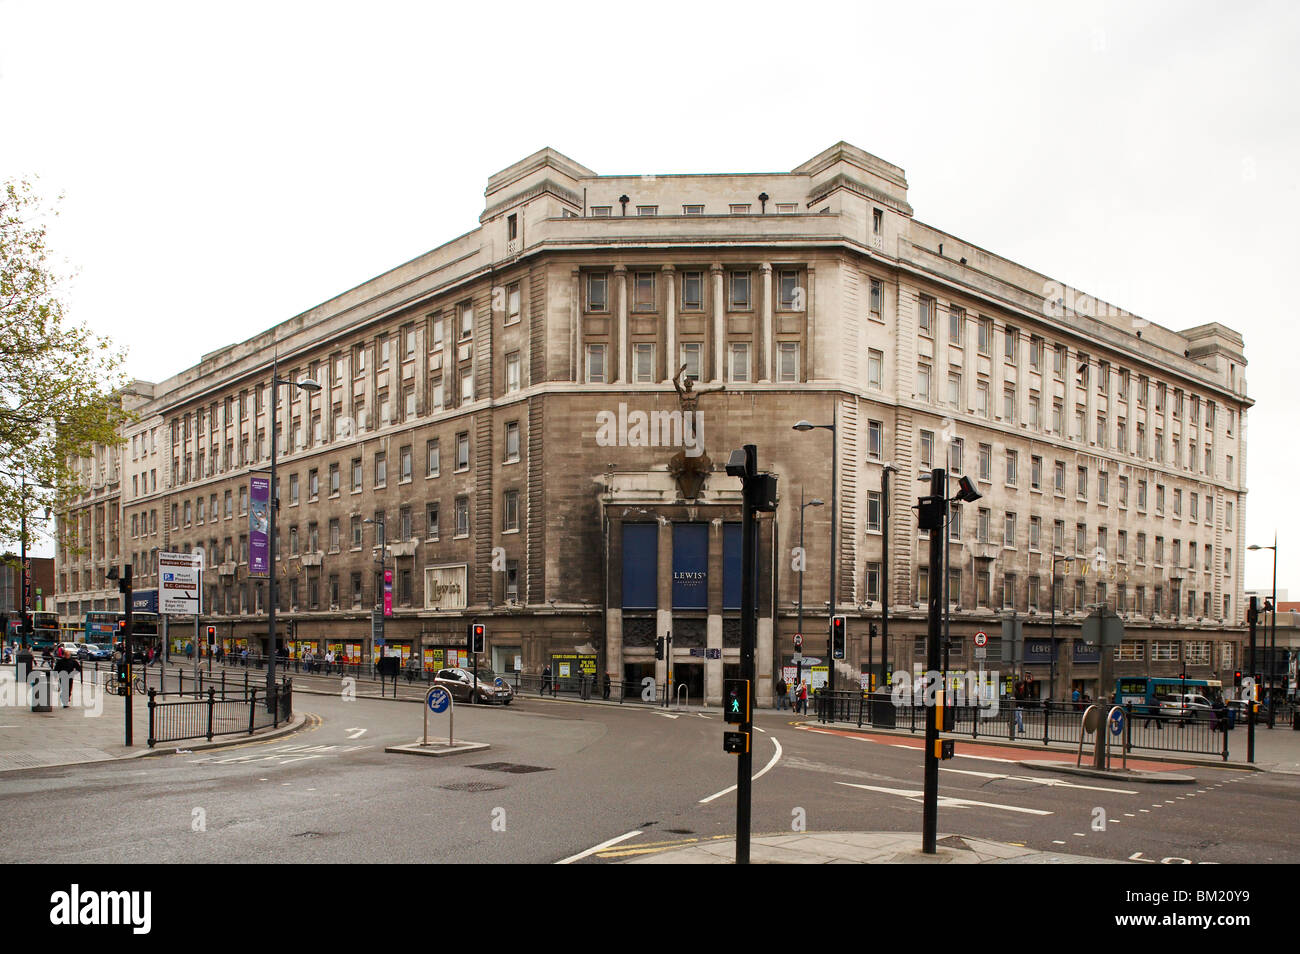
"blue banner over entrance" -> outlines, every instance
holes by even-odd
[[[743,561],[742,538],[742,525],[738,523],[723,523],[723,610],[737,610],[741,609],[742,593],[742,571]]]
[[[624,609],[656,609],[658,604],[657,590],[658,544],[659,527],[657,523],[631,523],[623,525],[623,552],[622,605]]]
[[[708,610],[708,523],[679,523],[673,525],[673,550],[672,605],[674,609]]]

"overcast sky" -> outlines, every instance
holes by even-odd
[[[1294,378],[1300,341],[1293,284],[1297,263],[1300,5],[1281,3],[905,3],[836,5],[660,3],[625,11],[617,4],[274,3],[156,4],[0,0],[0,177],[36,177],[44,195],[65,194],[52,241],[78,273],[70,294],[71,313],[128,348],[131,375],[159,381],[195,364],[203,353],[250,336],[476,226],[488,175],[548,144],[601,174],[787,171],[842,138],[905,168],[916,217],[1175,330],[1217,320],[1244,334],[1253,409],[1247,419],[1248,540],[1266,544],[1279,532],[1279,587],[1300,590]],[[1247,555],[1246,585],[1270,585],[1271,553]]]

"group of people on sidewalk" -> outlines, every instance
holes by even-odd
[[[802,680],[797,683],[789,682],[782,675],[776,685],[776,694],[778,710],[790,708],[793,712],[806,714],[809,691],[807,680]]]

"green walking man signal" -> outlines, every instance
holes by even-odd
[[[748,680],[740,679],[727,679],[724,685],[724,694],[725,722],[733,724],[743,724],[752,721],[751,699]]]

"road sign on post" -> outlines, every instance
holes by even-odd
[[[201,614],[201,595],[198,577],[203,566],[202,554],[174,553],[159,553],[158,559],[159,575],[159,612],[163,614],[193,616]]]

